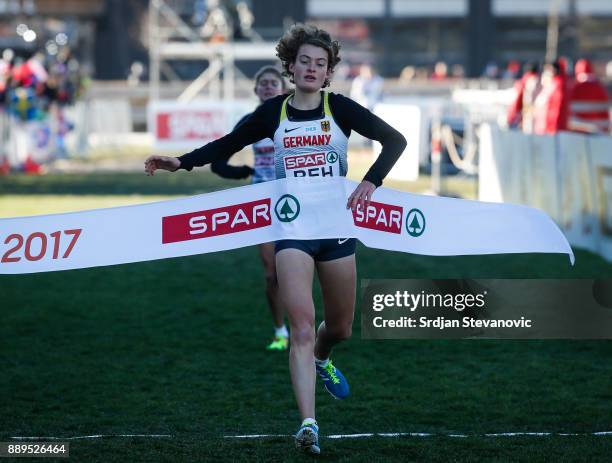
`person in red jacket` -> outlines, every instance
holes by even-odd
[[[573,131],[585,133],[610,133],[609,95],[606,89],[594,74],[592,65],[587,59],[579,59],[575,66],[575,71],[576,81],[571,91],[570,115],[569,122],[569,129]]]
[[[514,86],[515,93],[515,97],[508,109],[507,117],[508,127],[513,128],[522,127],[524,131],[531,133],[533,104],[536,95],[539,90],[539,71],[537,63],[527,63],[524,68],[524,71],[521,79],[517,80]],[[530,130],[525,130],[527,125]]]
[[[554,62],[546,64],[544,70],[542,77],[542,89],[535,101],[535,110],[534,133],[539,134],[553,134],[568,129],[569,107],[569,94],[567,82],[567,76],[561,63],[558,60]]]

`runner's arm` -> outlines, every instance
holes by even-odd
[[[254,169],[248,165],[236,166],[228,165],[229,157],[215,160],[211,164],[211,170],[221,177],[231,179],[244,179],[254,174]],[[238,122],[234,128],[234,130],[246,121],[251,114],[247,114]]]
[[[380,154],[363,179],[370,182],[376,187],[380,186],[385,178],[404,150],[407,143],[403,135],[369,110],[348,98],[337,94],[330,94],[333,98],[330,103],[334,117],[345,133],[353,130],[365,137],[380,142],[382,146]]]
[[[262,139],[267,138],[271,136],[271,126],[270,121],[273,120],[273,114],[274,106],[266,102],[258,107],[243,123],[234,128],[232,132],[216,140],[179,157],[180,164],[179,168],[191,171],[194,167],[199,167],[220,160],[226,160],[244,147]]]

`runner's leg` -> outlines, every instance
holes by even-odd
[[[311,256],[300,250],[292,248],[287,248],[279,251],[276,255],[276,263],[280,301],[282,305],[286,308],[290,325],[290,352],[289,359],[292,383],[301,418],[315,418],[315,367],[313,354],[315,339],[315,332],[314,328],[315,312],[312,296],[312,283],[314,271],[314,262]]]

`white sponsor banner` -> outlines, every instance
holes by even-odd
[[[190,150],[222,137],[231,131],[240,118],[254,109],[255,105],[249,100],[228,102],[212,100],[195,100],[188,103],[182,103],[174,101],[153,101],[148,108],[148,124],[149,130],[154,136],[154,145],[155,149],[180,150]]]
[[[433,256],[514,253],[565,253],[574,259],[570,246],[557,226],[543,212],[524,206],[489,203],[411,194],[384,188],[377,189],[369,206],[354,212],[346,209],[346,200],[357,184],[344,178],[328,179],[283,179],[175,200],[140,205],[71,213],[0,220],[0,274],[32,273],[111,265],[220,251],[284,239],[340,239],[355,237],[370,247]]]

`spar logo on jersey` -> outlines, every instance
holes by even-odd
[[[337,162],[339,158],[338,154],[334,150],[327,153],[322,152],[288,156],[283,158],[286,174],[290,177],[320,177],[333,176],[333,167],[328,164],[333,164]]]
[[[275,205],[275,213],[278,219],[282,222],[291,222],[296,219],[299,215],[300,211],[300,203],[295,196],[289,194],[285,194],[279,198]]]
[[[325,153],[321,152],[317,153],[312,153],[308,154],[287,156],[283,158],[285,166],[286,171],[306,168],[320,166],[326,164],[326,158]]]
[[[283,146],[286,148],[304,147],[317,146],[328,145],[331,139],[331,135],[303,135],[299,136],[288,136],[283,138]]]
[[[418,208],[412,208],[408,213],[406,217],[406,229],[409,235],[413,237],[419,237],[425,232],[426,222],[424,214]]]
[[[330,151],[329,153],[328,151],[326,158],[328,163],[332,164],[337,162],[339,158],[338,154],[334,151]]]
[[[164,244],[211,237],[240,232],[265,227],[271,225],[271,198],[265,198],[259,200],[226,206],[208,210],[163,217],[162,222],[162,243]]]
[[[403,208],[399,206],[371,201],[365,209],[359,204],[353,214],[354,224],[359,227],[371,229],[389,233],[401,234],[403,212]]]

